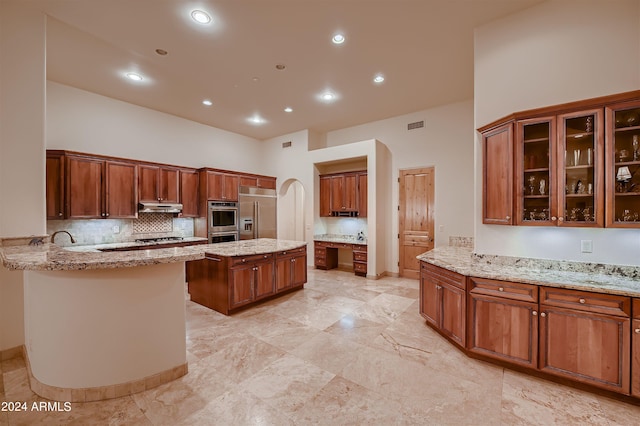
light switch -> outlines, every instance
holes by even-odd
[[[112,230],[114,234],[118,234],[120,232],[120,228],[119,225],[114,225],[112,228]]]
[[[593,244],[592,240],[581,240],[581,252],[584,253],[592,253],[593,249]]]

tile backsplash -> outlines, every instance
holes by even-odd
[[[139,213],[139,217],[135,219],[103,219],[81,220],[53,220],[47,221],[47,232],[50,236],[57,231],[64,230],[70,232],[76,241],[75,245],[89,245],[127,242],[142,238],[167,237],[171,236],[190,237],[194,235],[193,218],[176,218],[172,214],[152,213]],[[71,245],[69,237],[65,234],[58,234],[55,243],[62,246]]]

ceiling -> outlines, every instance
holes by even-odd
[[[219,0],[31,0],[30,4],[47,13],[47,78],[53,81],[262,140],[304,129],[325,132],[473,98],[473,28],[536,4],[543,0]],[[190,16],[194,8],[208,12],[214,20],[206,25],[195,23]],[[331,37],[341,31],[347,39],[342,45],[332,44]],[[144,79],[136,83],[124,77],[130,70],[139,73]],[[337,95],[331,103],[318,98],[327,89]],[[373,76],[380,73],[386,78],[382,84],[373,84]],[[265,120],[261,125],[246,120],[258,116]],[[156,53],[156,48],[168,51],[164,57]],[[201,103],[208,98],[213,104],[207,107]],[[285,64],[285,70],[276,69],[277,64]]]

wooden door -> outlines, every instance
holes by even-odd
[[[319,204],[319,217],[331,217],[331,181],[330,177],[326,176],[321,176],[319,180],[319,193],[320,197]]]
[[[415,278],[419,277],[420,266],[416,256],[434,248],[434,176],[435,172],[433,167],[425,168],[406,170],[400,170],[399,213],[399,273],[401,277]]]
[[[102,177],[104,161],[92,158],[85,157],[67,156],[66,181],[67,203],[67,218],[72,219],[87,219],[100,218],[104,217],[103,203]]]
[[[140,202],[156,202],[160,201],[160,197],[158,185],[160,169],[156,166],[148,165],[139,165],[139,187],[138,189]]]
[[[48,220],[55,219],[64,219],[64,157],[61,155],[51,155],[47,154],[46,161],[46,214]]]
[[[513,125],[511,122],[483,134],[483,224],[494,224],[509,225],[513,224]]]
[[[199,198],[198,200],[199,188],[199,177],[197,171],[193,170],[180,170],[180,201],[183,205],[181,217],[198,217],[198,206]]]
[[[442,332],[460,345],[464,347],[466,343],[466,294],[465,290],[449,284],[441,283],[438,289],[440,293],[440,328]]]
[[[358,217],[367,217],[368,201],[368,190],[367,173],[359,173],[358,175]]]
[[[105,217],[112,218],[137,218],[137,213],[137,168],[135,164],[118,162],[107,161],[105,164]]]
[[[637,397],[640,397],[640,299],[633,299],[633,307],[632,336],[632,345],[631,386],[631,394]]]
[[[265,297],[275,293],[274,261],[260,263],[255,265],[255,300]]]
[[[630,318],[620,317],[545,305],[540,304],[540,369],[551,374],[567,377],[571,379],[618,392],[629,393],[630,364],[629,359],[631,349],[630,344]]]
[[[159,201],[169,203],[179,203],[179,170],[176,169],[162,168],[159,173]]]
[[[255,274],[254,265],[244,265],[246,266],[231,268],[230,271],[229,278],[230,282],[229,295],[229,309],[233,309],[237,307],[251,302],[255,300],[254,289]]]

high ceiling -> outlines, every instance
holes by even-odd
[[[28,0],[51,18],[47,23],[47,78],[53,81],[259,139],[265,139],[308,128],[318,132],[325,132],[472,98],[473,94],[473,28],[536,4],[543,0],[218,0]],[[190,14],[195,8],[208,12],[214,20],[205,25],[194,22]],[[130,70],[139,73],[144,79],[136,83],[124,77]],[[341,45],[332,44],[331,37],[341,31],[347,40]],[[326,91],[332,91],[336,98],[328,103],[318,97]],[[385,82],[376,85],[372,79],[379,73],[384,75]],[[266,121],[261,125],[246,120],[257,116]],[[204,98],[213,101],[211,106],[202,105]],[[169,54],[159,55],[155,49],[164,49]],[[286,69],[275,69],[281,63]]]

